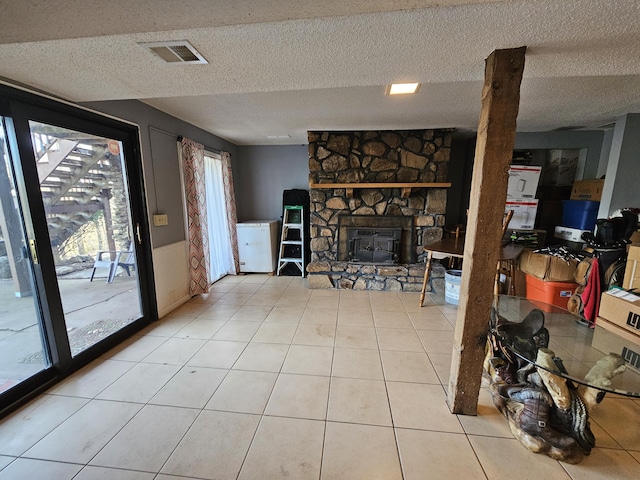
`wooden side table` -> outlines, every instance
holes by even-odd
[[[422,308],[426,292],[426,287],[429,279],[433,257],[436,252],[448,256],[458,258],[463,258],[464,254],[464,238],[444,238],[444,239],[424,247],[424,251],[427,252],[427,262],[425,270],[419,303]],[[524,247],[518,245],[508,244],[501,247],[500,262],[507,262],[512,280],[509,294],[516,295],[513,279],[515,278],[515,261],[522,251]],[[496,272],[496,289],[498,278],[499,272]]]

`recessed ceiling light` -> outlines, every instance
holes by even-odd
[[[410,94],[417,93],[420,87],[421,83],[395,83],[387,86],[386,93],[387,95]]]

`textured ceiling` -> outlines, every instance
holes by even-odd
[[[0,76],[78,102],[135,98],[238,144],[306,144],[306,130],[398,129],[444,127],[476,130],[485,58],[495,49],[528,46],[518,123],[518,131],[540,131],[579,126],[595,128],[613,121],[620,114],[640,111],[640,3],[636,0],[568,0],[489,1],[473,0],[323,0],[274,1],[252,0],[220,1],[77,1],[0,0]],[[187,39],[208,59],[209,65],[170,65],[162,62],[137,43]],[[424,85],[416,96],[385,97],[385,85],[395,81],[419,81]]]

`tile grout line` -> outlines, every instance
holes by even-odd
[[[375,325],[375,317],[374,320],[374,328],[376,335],[376,340],[378,344],[378,356],[382,370],[384,386],[385,390],[391,423],[390,427],[393,433],[395,449],[400,469],[400,474],[403,480],[405,476],[399,444],[397,437],[397,430],[393,413],[393,409],[391,407],[391,403],[388,386],[388,382],[385,373],[384,365],[378,337],[378,329]]]
[[[169,460],[176,451],[190,431],[197,420],[202,416],[206,409],[206,406],[220,386],[226,378],[231,370],[231,368],[225,369],[226,373],[218,385],[214,390],[202,408],[179,407],[166,405],[166,407],[173,408],[186,408],[192,410],[199,410],[199,412],[190,423],[183,434],[178,441],[160,467],[157,472],[152,472],[158,475],[166,465]],[[155,406],[155,404],[148,403],[175,377],[182,369],[187,367],[188,363],[192,360],[195,355],[201,351],[208,342],[212,340],[214,333],[209,339],[204,341],[203,345],[187,359],[174,375],[172,375],[156,393],[144,405],[114,436],[105,444],[87,464],[97,456],[115,437],[127,425],[138,415],[143,408],[149,405]],[[185,327],[197,319],[205,311],[203,311],[190,322]],[[174,336],[182,330],[181,328],[177,333],[168,338],[176,338],[185,339],[182,337],[176,337]],[[230,322],[227,318],[223,326]],[[192,368],[208,368],[206,367],[199,367],[195,366]],[[216,303],[208,308],[213,309]],[[222,296],[227,296],[228,292]],[[142,359],[141,361],[137,363],[142,363]],[[246,349],[246,345],[243,351]]]
[[[337,332],[337,326],[339,311],[339,297],[338,300],[338,306],[336,310],[336,323],[334,331],[333,340],[331,360],[331,365],[329,375],[329,385],[327,391],[327,404],[325,409],[325,413],[323,433],[322,446],[320,456],[320,466],[318,474],[319,480],[322,479],[322,474],[324,463],[324,456],[327,438],[328,417],[329,409],[329,405],[331,397],[331,391],[333,383],[333,375],[335,355]]]
[[[290,351],[292,340],[293,342],[293,336],[288,345],[287,352],[284,357],[280,367],[273,385],[261,414],[257,425],[242,461],[240,467],[236,476],[236,480],[239,478],[244,467],[259,430],[264,418],[269,416],[264,414],[265,413],[277,384],[281,374],[282,374],[282,368]],[[267,317],[260,323],[264,325]],[[270,311],[273,311],[274,306]],[[283,417],[286,418],[293,418],[291,417]]]

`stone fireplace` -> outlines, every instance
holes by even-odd
[[[387,290],[420,291],[424,269],[422,246],[442,238],[442,228],[445,223],[447,175],[452,129],[437,130],[326,132],[309,132],[309,156],[311,261],[307,268],[310,288],[339,288],[365,290]]]

